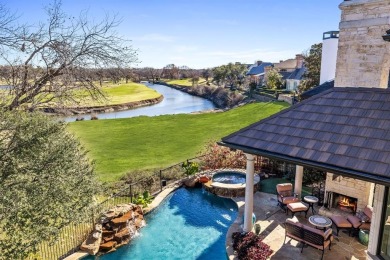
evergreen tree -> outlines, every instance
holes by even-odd
[[[53,241],[63,227],[81,218],[86,219],[85,213],[93,201],[93,197],[96,192],[98,185],[94,178],[93,169],[84,151],[77,140],[67,131],[65,123],[58,122],[40,114],[15,111],[0,111],[0,213],[1,217],[0,226],[0,259],[25,259],[30,253],[34,253],[41,241]]]

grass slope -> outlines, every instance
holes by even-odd
[[[273,103],[258,103],[246,105],[223,113],[193,114],[167,115],[155,117],[139,117],[133,118],[75,122],[69,124],[69,129],[76,134],[90,152],[90,157],[96,161],[96,168],[99,179],[104,182],[111,182],[116,181],[127,172],[131,170],[165,167],[197,155],[208,141],[216,140],[259,120],[269,116],[287,107],[287,103],[281,102]]]
[[[178,85],[186,87],[192,87],[193,83],[191,78],[187,79],[170,80],[166,81],[166,83],[174,85]],[[206,85],[206,81],[207,82],[204,78],[200,78],[198,82],[197,81],[197,85]]]
[[[107,102],[99,102],[90,98],[86,98],[82,100],[81,106],[98,106],[113,105],[139,101],[156,98],[162,95],[158,93],[158,92],[150,88],[149,88],[142,84],[134,83],[122,83],[124,84],[114,85],[114,84],[103,86],[102,90],[106,94],[107,98]]]

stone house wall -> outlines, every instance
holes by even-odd
[[[339,40],[337,65],[335,84],[336,87],[376,87],[387,88],[389,75],[390,61],[390,44],[382,39],[382,37],[390,27],[390,0],[353,0],[351,1],[345,1],[339,5],[342,12],[340,26],[340,35]]]

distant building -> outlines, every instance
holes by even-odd
[[[253,82],[254,82],[258,85],[262,85],[264,82],[265,72],[266,72],[265,68],[269,66],[273,66],[273,63],[269,62],[256,61],[253,65],[250,66],[246,75],[250,77],[250,81]]]
[[[303,78],[304,74],[306,71],[306,69],[304,65],[304,58],[301,54],[297,54],[296,56],[295,63],[295,68],[286,79],[286,90],[295,91]]]

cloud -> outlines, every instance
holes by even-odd
[[[150,34],[146,34],[141,36],[135,37],[133,37],[133,40],[138,41],[156,42],[164,42],[168,43],[170,42],[174,42],[175,38],[175,37],[167,35],[165,35],[157,33],[152,33]]]

